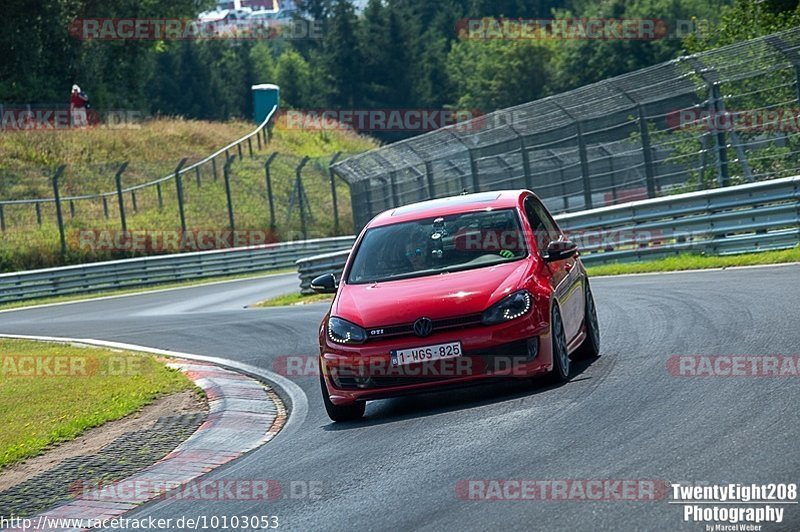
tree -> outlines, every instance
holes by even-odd
[[[356,33],[357,21],[352,3],[347,0],[336,0],[331,18],[323,42],[323,52],[322,57],[324,61],[327,81],[330,85],[330,94],[329,103],[335,107],[355,107],[361,99],[359,90],[362,85],[362,58],[359,52],[358,38]]]
[[[281,89],[282,107],[296,108],[305,106],[309,102],[310,90],[310,72],[309,65],[300,54],[292,50],[290,50],[281,55],[277,62],[275,73],[276,80]]]

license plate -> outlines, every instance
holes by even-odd
[[[390,353],[393,366],[398,366],[444,359],[454,358],[462,356],[462,347],[461,342],[452,342],[448,343],[432,345],[398,350],[394,350]]]

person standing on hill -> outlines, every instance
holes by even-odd
[[[76,84],[72,86],[72,90],[70,98],[70,114],[72,121],[72,126],[76,128],[84,128],[88,125],[86,108],[88,100],[88,96],[80,90],[79,86]]]

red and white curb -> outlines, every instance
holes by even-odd
[[[184,442],[169,454],[154,464],[125,479],[102,485],[95,489],[77,490],[76,498],[69,502],[27,519],[32,528],[5,529],[10,531],[35,530],[87,530],[87,528],[53,528],[54,519],[80,519],[88,523],[116,518],[150,500],[169,497],[169,491],[190,483],[205,474],[268,442],[278,434],[287,422],[287,411],[281,398],[267,385],[253,378],[206,361],[182,359],[170,359],[166,365],[180,370],[205,392],[209,405],[209,413],[204,423]],[[91,345],[101,345],[136,350],[138,346],[97,341],[70,340]],[[166,351],[146,349],[146,351],[169,355]],[[65,341],[59,338],[47,338],[52,341]]]

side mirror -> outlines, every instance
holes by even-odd
[[[311,281],[310,288],[317,293],[324,294],[329,294],[336,293],[338,287],[338,283],[334,274],[328,273],[317,277]]]
[[[543,257],[546,262],[552,262],[566,259],[578,253],[578,245],[569,240],[555,240],[550,242]]]

